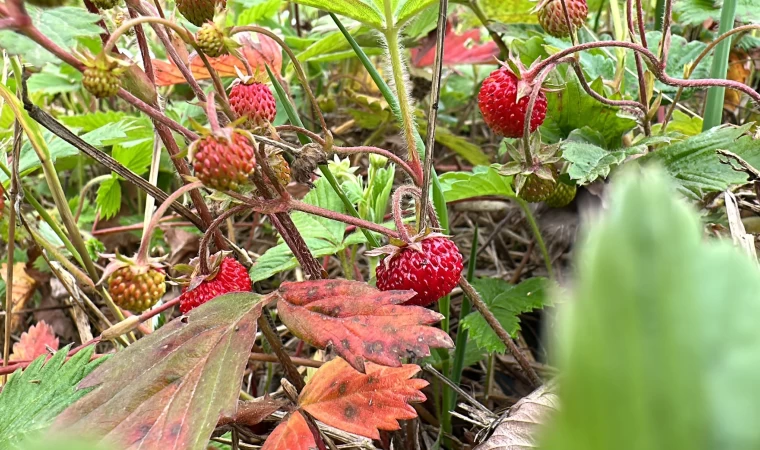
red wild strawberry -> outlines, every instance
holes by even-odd
[[[463,269],[463,259],[454,242],[444,235],[433,233],[401,248],[397,248],[380,262],[376,270],[377,286],[381,291],[394,290],[413,290],[418,294],[407,301],[406,305],[428,306],[451,292],[458,283]]]
[[[238,116],[246,118],[242,125],[246,129],[253,130],[257,128],[263,127],[274,121],[276,114],[276,103],[273,95],[269,87],[265,84],[254,81],[246,77],[236,81],[232,87],[229,96],[229,102],[232,109]]]
[[[245,184],[248,180],[248,176],[254,169],[254,152],[248,137],[239,132],[230,130],[228,137],[209,135],[200,139],[192,144],[192,157],[195,174],[206,186],[219,190],[237,190],[240,184]]]
[[[495,133],[511,138],[517,138],[523,135],[526,111],[529,101],[529,93],[532,88],[529,83],[524,80],[518,80],[517,76],[506,67],[502,67],[492,73],[484,81],[478,96],[479,107],[486,123]],[[544,93],[540,92],[535,102],[530,121],[530,133],[534,132],[544,121],[546,114],[547,101]]]
[[[186,314],[191,310],[223,294],[234,292],[246,292],[251,291],[251,280],[246,268],[232,257],[223,257],[221,263],[216,270],[202,280],[194,289],[184,288],[180,298],[180,310],[182,314]]]
[[[555,37],[566,37],[570,35],[563,9],[560,0],[546,0],[538,6],[538,20],[544,30],[551,35]],[[571,23],[575,29],[579,28],[585,23],[588,13],[588,9],[586,0],[567,0],[565,2]]]

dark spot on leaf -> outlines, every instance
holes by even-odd
[[[352,406],[348,405],[344,410],[344,415],[346,419],[351,420],[355,417],[356,417],[357,413],[356,409]]]
[[[384,349],[384,345],[382,342],[376,341],[374,342],[369,342],[365,343],[365,351],[368,353],[379,353],[383,351]]]
[[[187,324],[188,322],[188,317],[186,316],[182,316],[180,320],[181,323],[183,323]]]
[[[350,349],[350,341],[349,343],[348,339],[344,339],[340,341],[342,342],[341,343],[344,349]]]
[[[341,396],[345,395],[347,390],[348,386],[347,382],[341,382],[338,388],[338,392]]]
[[[319,290],[315,287],[311,287],[307,292],[306,297],[309,299],[316,297],[319,292]]]
[[[175,437],[179,436],[182,430],[182,425],[181,423],[177,423],[172,426],[170,431],[171,435]]]
[[[378,382],[379,380],[378,378],[372,375],[369,375],[367,379],[367,384],[373,384]]]

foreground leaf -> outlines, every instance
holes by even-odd
[[[548,280],[544,278],[529,278],[518,285],[511,285],[504,280],[489,278],[481,278],[473,281],[473,285],[481,295],[483,300],[494,315],[508,333],[514,335],[520,330],[519,319],[520,314],[544,307],[549,301],[547,294]],[[472,312],[462,320],[462,329],[469,330],[470,337],[476,344],[480,348],[487,351],[503,353],[506,349],[505,345],[483,318],[478,312]]]
[[[93,346],[84,349],[65,361],[69,347],[60,350],[45,363],[45,356],[40,356],[23,371],[18,371],[12,375],[0,394],[0,448],[4,449],[15,448],[25,438],[39,432],[48,426],[61,411],[87,393],[87,390],[77,390],[76,385],[105,359],[103,357],[90,363],[90,358],[94,350]]]
[[[43,319],[35,325],[32,325],[27,332],[23,332],[18,342],[13,344],[13,351],[10,357],[10,361],[19,361],[32,360],[42,355],[48,354],[48,348],[54,350],[58,350],[59,344],[59,340],[55,335],[55,333],[51,326],[47,324]]]
[[[266,440],[261,450],[309,450],[318,448],[314,436],[302,414],[296,410],[287,420],[279,424]]]
[[[400,367],[384,367],[370,363],[366,363],[366,375],[357,371],[341,358],[336,358],[321,367],[309,380],[299,397],[299,405],[307,412],[322,422],[339,429],[374,439],[380,439],[378,430],[396,430],[400,428],[398,420],[415,418],[418,414],[408,402],[423,402],[427,397],[420,391],[429,384],[426,380],[412,378],[420,369],[418,365],[405,364]]]
[[[174,320],[115,355],[81,383],[80,388],[96,387],[92,392],[66,410],[57,420],[57,427],[68,432],[80,432],[119,443],[125,448],[161,448],[204,449],[220,415],[234,417],[243,373],[256,332],[256,323],[261,311],[260,296],[252,293],[234,293],[221,296],[193,310],[187,315]]]
[[[588,450],[730,449],[739,450],[760,448],[760,385],[756,382],[760,364],[760,333],[755,318],[760,316],[760,276],[756,263],[728,242],[706,241],[698,214],[677,198],[665,174],[649,171],[629,173],[613,184],[609,210],[589,232],[575,259],[577,274],[573,301],[566,303],[557,320],[560,332],[555,342],[561,374],[559,391],[561,408],[545,430],[541,449]]]
[[[337,353],[356,369],[363,372],[365,368],[365,360],[392,367],[401,367],[400,359],[407,356],[422,357],[430,354],[430,348],[449,348],[454,345],[448,334],[439,329],[429,326],[440,321],[443,315],[423,307],[400,305],[416,294],[412,291],[380,291],[364,283],[342,280],[318,280],[295,283],[284,283],[277,292],[279,297],[277,305],[280,318],[296,336],[321,349],[331,345]]]
[[[540,387],[519,401],[510,408],[509,412],[486,441],[477,446],[474,450],[524,450],[538,448],[538,439],[541,426],[558,410],[559,402],[558,396],[555,392],[556,386],[551,382]]]

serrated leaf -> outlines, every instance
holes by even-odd
[[[531,12],[536,5],[535,3],[529,0],[479,0],[478,3],[486,17],[493,21],[508,24],[537,24],[538,20],[536,14]]]
[[[58,351],[52,358],[45,362],[46,356],[41,356],[24,370],[15,372],[0,393],[0,448],[6,449],[15,448],[24,439],[38,433],[47,427],[61,411],[87,393],[87,390],[77,390],[76,386],[82,379],[106,359],[102,358],[89,362],[95,346],[86,347],[66,361],[65,359],[70,346]]]
[[[102,30],[96,23],[101,20],[99,15],[89,13],[83,8],[71,6],[67,6],[48,9],[42,9],[29,5],[25,5],[33,24],[37,27],[41,34],[45,36],[66,50],[72,50],[76,45],[79,38],[90,37],[97,37]],[[10,30],[2,30],[0,34],[0,47],[6,49],[11,55],[21,55],[24,61],[41,68],[47,63],[60,63],[59,59],[39,45],[30,39]]]
[[[398,5],[395,16],[396,22],[396,26],[400,27],[416,15],[436,2],[436,0],[393,0],[398,3]],[[384,0],[389,1],[391,0]]]
[[[33,325],[25,332],[20,336],[19,341],[13,344],[13,350],[9,359],[12,361],[17,361],[32,360],[42,355],[48,354],[48,348],[54,350],[58,350],[59,342],[52,327],[42,320]]]
[[[153,139],[150,139],[140,144],[127,147],[121,146],[115,146],[112,152],[112,156],[123,165],[137,174],[141,175],[147,172],[152,160],[153,144]]]
[[[559,398],[555,392],[556,388],[556,383],[547,383],[521,399],[509,409],[508,413],[496,428],[491,436],[473,450],[525,450],[538,448],[538,439],[542,428],[549,419],[559,408]]]
[[[476,197],[485,196],[497,196],[511,198],[515,197],[511,184],[513,178],[500,175],[496,169],[486,166],[478,166],[473,168],[473,172],[449,172],[445,173],[440,176],[441,188],[447,202]]]
[[[569,69],[565,76],[566,84],[562,90],[546,93],[548,103],[546,119],[540,130],[542,135],[554,141],[567,137],[574,130],[586,126],[600,133],[604,138],[606,148],[619,148],[622,144],[622,136],[636,126],[637,122],[633,118],[620,116],[618,108],[601,103],[591,97],[584,91],[572,69]],[[591,88],[604,96],[602,79],[596,79],[591,84]]]
[[[436,127],[435,138],[436,142],[448,148],[473,165],[489,165],[490,159],[483,151],[481,147],[471,142],[467,139],[461,136],[456,135],[449,130],[443,127]]]
[[[316,442],[307,422],[299,411],[295,411],[289,416],[287,421],[281,422],[269,436],[266,440],[261,450],[309,450],[318,448]]]
[[[100,211],[101,216],[105,221],[116,215],[119,211],[121,207],[121,185],[118,177],[112,175],[112,177],[102,182],[99,187],[97,192],[96,203]]]
[[[66,71],[62,70],[62,66],[57,66],[50,64],[46,64],[42,71],[33,75],[29,78],[27,86],[30,92],[52,95],[63,93],[79,91],[81,88],[81,73],[77,71]]]
[[[406,364],[396,367],[385,367],[370,363],[366,363],[366,373],[358,372],[341,358],[336,358],[320,367],[309,380],[299,396],[299,406],[304,410],[319,420],[338,429],[374,439],[380,439],[379,430],[396,430],[400,428],[397,420],[414,419],[418,415],[409,402],[422,402],[427,399],[421,390],[429,384],[426,380],[412,378],[420,369],[418,365]]]
[[[473,285],[480,294],[485,303],[507,332],[514,336],[520,328],[518,315],[536,309],[540,309],[549,304],[547,292],[548,279],[536,277],[528,279],[517,285],[511,285],[502,279],[482,278],[473,281]],[[462,320],[462,328],[468,330],[470,338],[479,348],[489,351],[503,353],[506,349],[504,345],[482,316],[477,312],[472,312]]]
[[[119,122],[126,117],[126,113],[118,111],[98,111],[98,112],[69,116],[62,116],[59,120],[66,125],[71,128],[77,129],[83,132],[87,133],[112,123]]]
[[[250,2],[239,1],[235,1],[235,3],[243,4],[248,7],[239,13],[236,20],[237,25],[249,25],[261,22],[264,19],[272,18],[279,10],[282,5],[281,0],[265,0],[251,4],[246,4]]]
[[[698,26],[707,20],[715,21],[720,17],[721,3],[710,0],[680,0],[674,3],[674,12],[678,13],[679,21],[689,25]],[[736,0],[736,20],[740,22],[756,22],[760,21],[760,2],[757,0]]]
[[[688,197],[694,199],[700,198],[706,193],[725,190],[730,185],[745,183],[747,176],[744,172],[738,172],[729,165],[721,163],[716,152],[717,149],[729,149],[736,144],[736,140],[748,130],[748,126],[738,127],[727,126],[714,128],[691,138],[661,148],[637,160],[641,164],[655,163],[663,167],[675,180],[681,192]]]
[[[674,110],[671,121],[668,124],[666,131],[680,133],[686,136],[694,136],[701,133],[703,125],[703,119],[699,116],[690,117],[685,113],[679,110]],[[659,132],[661,130],[662,124],[654,124],[652,128],[653,133]]]
[[[380,291],[364,283],[344,280],[317,280],[295,283],[284,283],[278,290],[278,312],[281,319],[296,336],[320,348],[332,347],[336,353],[345,359],[357,370],[364,371],[365,360],[392,367],[401,366],[400,358],[410,355],[419,357],[428,355],[431,348],[449,348],[454,344],[447,334],[441,330],[430,326],[443,318],[440,314],[422,307],[401,305],[416,294],[412,291]]]
[[[63,412],[56,422],[58,429],[118,442],[125,448],[161,448],[204,449],[221,415],[234,417],[243,373],[256,332],[256,322],[261,312],[261,296],[251,293],[231,293],[219,297],[166,324],[115,355],[81,382],[79,388],[94,388],[90,393]]]
[[[607,209],[589,231],[574,259],[577,270],[572,301],[567,302],[556,321],[560,331],[555,340],[555,356],[562,374],[559,390],[561,409],[546,428],[542,450],[732,449],[760,448],[760,386],[755,382],[760,365],[760,330],[752,318],[760,316],[760,277],[756,263],[727,241],[705,239],[700,218],[684,201],[676,199],[674,186],[661,170],[632,171],[613,183]]]
[[[375,2],[370,0],[345,0],[341,1],[323,0],[298,0],[297,3],[316,8],[339,15],[348,17],[372,28],[377,29],[382,29],[385,25],[384,15],[381,9],[379,9]]]
[[[629,156],[642,153],[646,150],[640,146],[631,147],[613,151],[606,150],[595,145],[581,142],[566,141],[562,143],[562,158],[571,163],[568,169],[568,175],[582,185],[591,183],[598,178],[605,178],[609,175],[611,168],[620,164]]]

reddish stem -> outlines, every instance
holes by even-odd
[[[351,216],[305,203],[298,200],[293,199],[289,202],[292,209],[323,217],[370,230],[395,239],[403,238],[403,233],[407,232],[403,228],[397,233],[387,228],[375,223]]]
[[[236,206],[224,212],[211,223],[203,236],[199,245],[199,259],[200,275],[208,275],[210,272],[208,265],[209,242],[210,238],[221,224],[230,217],[234,215],[245,211],[251,209],[251,205],[245,204]]]

